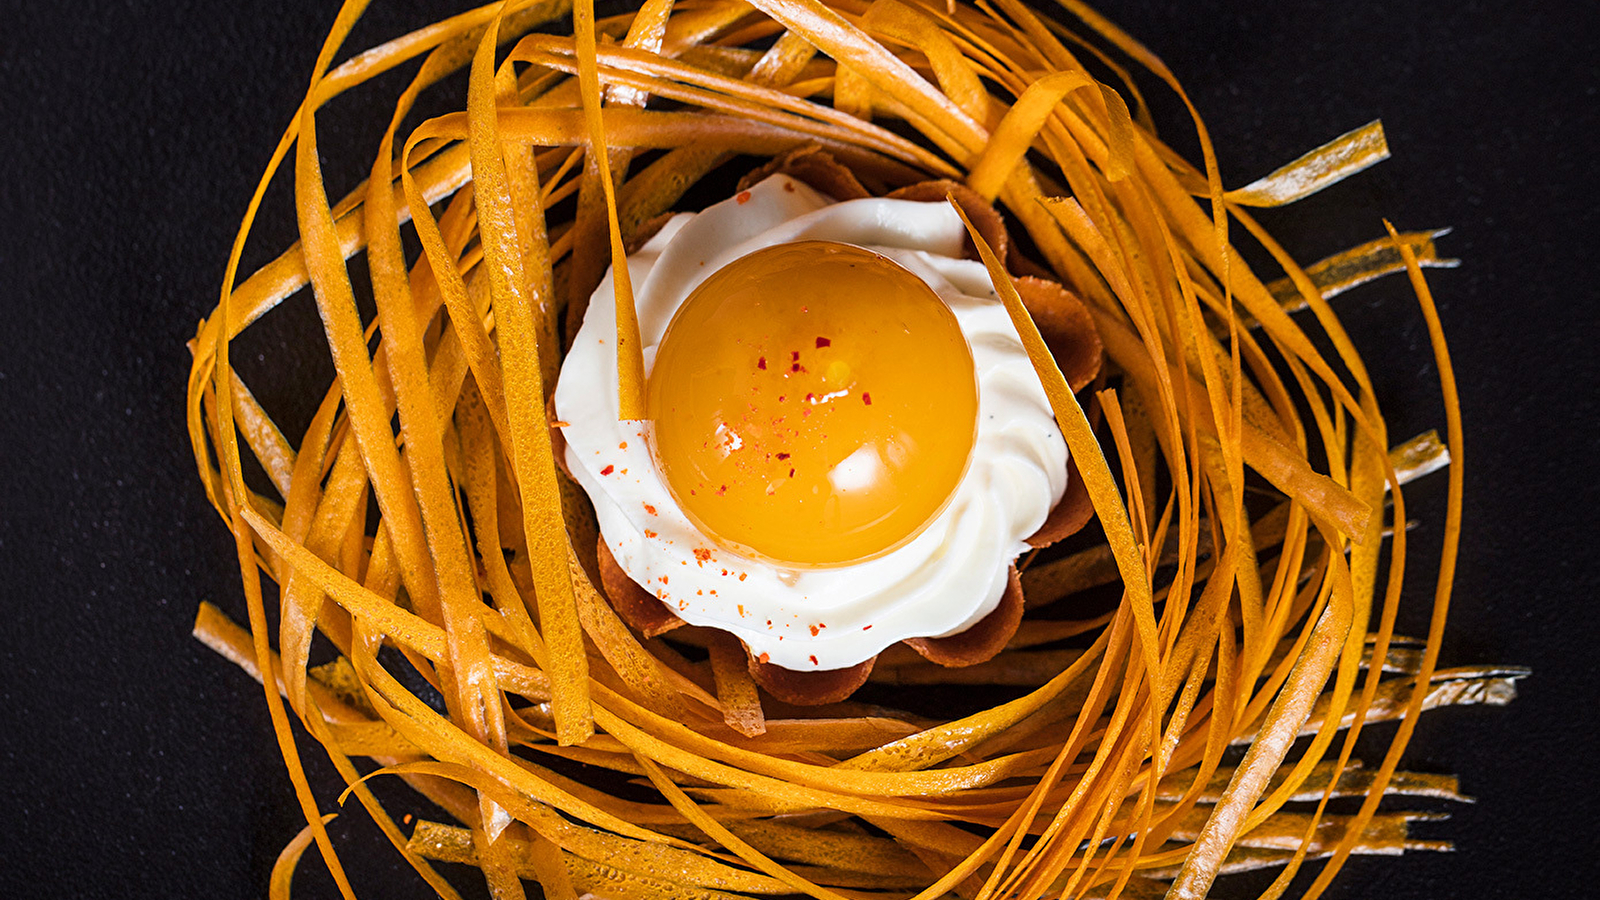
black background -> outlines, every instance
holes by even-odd
[[[30,889],[61,897],[263,897],[273,857],[301,825],[257,685],[188,637],[197,603],[208,599],[243,619],[230,539],[202,497],[182,428],[187,339],[213,304],[234,229],[272,146],[298,102],[334,9],[307,3],[137,0],[67,4],[3,1],[0,11],[0,829],[0,897]],[[1455,771],[1478,802],[1416,832],[1457,842],[1458,853],[1352,860],[1329,897],[1580,897],[1595,876],[1596,573],[1591,542],[1597,487],[1595,246],[1596,20],[1592,3],[1302,2],[1104,2],[1101,9],[1163,57],[1188,87],[1216,142],[1226,185],[1240,186],[1345,130],[1381,116],[1395,159],[1295,206],[1260,216],[1304,262],[1380,235],[1385,215],[1403,230],[1453,225],[1440,250],[1464,266],[1430,273],[1461,381],[1466,428],[1467,527],[1443,663],[1514,662],[1536,669],[1511,707],[1446,709],[1424,717],[1406,761],[1420,771]],[[1402,282],[1392,279],[1335,301],[1372,368],[1395,436],[1444,426],[1426,332]],[[332,826],[362,896],[429,896],[357,810]],[[335,194],[353,183],[389,112],[374,101],[339,104],[319,119]],[[1423,629],[1443,508],[1443,475],[1410,489],[1416,556],[1402,628]],[[367,46],[444,15],[444,2],[377,3],[348,47]],[[293,217],[282,190],[273,194],[247,261],[262,261],[293,238]],[[1170,94],[1146,83],[1164,136],[1195,159],[1185,118]],[[293,365],[301,385],[330,371],[325,354],[268,342],[255,350]],[[301,896],[336,896],[309,856]],[[1215,895],[1233,897],[1262,882],[1221,882]],[[325,798],[334,781],[308,752]]]

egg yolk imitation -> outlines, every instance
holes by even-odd
[[[943,510],[963,477],[974,444],[978,398],[972,353],[952,311],[922,280],[880,254],[843,243],[806,241],[754,251],[712,274],[676,312],[659,346],[647,389],[653,453],[664,480],[688,518],[708,536],[734,551],[799,568],[841,566],[882,555],[910,541]]]

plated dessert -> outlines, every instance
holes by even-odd
[[[593,502],[601,530],[600,573],[610,602],[640,633],[653,637],[688,621],[737,636],[756,680],[781,700],[807,705],[842,700],[864,682],[878,653],[904,639],[930,659],[973,664],[992,658],[1015,632],[1023,603],[1013,563],[1021,553],[1065,536],[1062,525],[1044,526],[1067,492],[1067,449],[1025,350],[980,261],[962,258],[970,238],[950,202],[868,197],[826,154],[804,152],[777,162],[852,197],[836,199],[787,174],[773,174],[698,214],[675,215],[629,259],[649,381],[649,419],[619,419],[613,281],[603,281],[566,356],[554,400],[568,470]],[[1078,330],[1056,329],[1059,343],[1075,355],[1080,388],[1099,370],[1099,343],[1086,308],[1058,285],[1035,280],[1037,297]],[[1072,515],[1079,526],[1091,508],[1080,501]],[[911,194],[940,193],[929,182]]]
[[[1205,895],[1221,874],[1271,867],[1285,882],[1317,859],[1316,891],[1352,856],[1447,847],[1407,836],[1408,797],[1458,798],[1453,779],[1398,768],[1419,712],[1446,703],[1508,701],[1521,669],[1437,667],[1461,512],[1460,425],[1449,356],[1422,269],[1441,264],[1430,232],[1384,232],[1336,257],[1302,266],[1253,220],[1250,208],[1289,204],[1386,157],[1378,123],[1345,134],[1257,182],[1227,190],[1197,117],[1203,165],[1191,165],[1157,138],[1133,68],[1180,90],[1161,62],[1088,8],[901,2],[663,1],[597,20],[592,4],[539,0],[482,6],[354,56],[341,47],[364,4],[345,5],[269,172],[291,168],[301,241],[246,279],[236,269],[263,193],[251,201],[218,305],[191,343],[190,432],[203,485],[236,538],[249,628],[205,605],[195,633],[260,678],[307,825],[284,849],[271,889],[286,896],[298,859],[314,843],[344,892],[348,885],[300,758],[325,753],[419,877],[445,897],[458,892],[434,861],[476,865],[494,896],[639,896],[988,897]],[[1445,435],[1389,435],[1363,361],[1327,300],[1365,280],[1409,276],[1441,376]],[[284,435],[230,363],[230,343],[285,304],[314,304],[337,373],[303,435]],[[381,139],[364,185],[334,201],[321,178],[323,105],[397,67],[411,78]],[[1450,489],[1434,596],[1403,595],[1405,483],[1439,470]],[[366,787],[372,777],[401,777],[455,820],[399,823]],[[1372,724],[1398,720],[1380,760],[1355,757],[1355,740]],[[1396,634],[1399,605],[1433,603],[1429,634]],[[411,123],[419,95],[454,91],[461,110]],[[292,713],[320,746],[295,742]],[[1273,271],[1245,263],[1246,240]]]

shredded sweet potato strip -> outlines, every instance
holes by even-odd
[[[268,896],[270,900],[290,900],[293,878],[304,851],[313,843],[314,831],[313,826],[308,824],[284,846],[274,864],[269,881]],[[327,814],[321,818],[320,824],[324,825],[336,817],[336,814]]]
[[[1242,205],[1262,207],[1284,205],[1303,198],[1388,158],[1389,152],[1380,121],[1375,120],[1316,149],[1270,174],[1244,187],[1229,191],[1224,195],[1228,201]]]
[[[1035,81],[1011,107],[995,132],[983,153],[972,166],[967,182],[979,194],[992,201],[998,193],[1042,127],[1047,116],[1051,115],[1067,94],[1096,83],[1083,72],[1055,73]]]
[[[1382,797],[1463,800],[1454,779],[1399,770],[1419,713],[1445,705],[1508,702],[1525,668],[1437,665],[1461,535],[1461,411],[1440,318],[1421,269],[1455,265],[1434,244],[1444,231],[1396,232],[1304,266],[1248,210],[1292,203],[1388,157],[1380,123],[1357,128],[1250,184],[1228,191],[1201,115],[1159,58],[1078,0],[1060,0],[1059,22],[1018,0],[656,0],[604,19],[589,0],[501,0],[335,61],[367,2],[345,2],[241,223],[216,306],[189,344],[188,431],[203,489],[234,535],[249,631],[202,604],[195,636],[259,679],[306,827],[283,848],[267,891],[286,900],[298,859],[315,842],[344,897],[354,898],[306,775],[289,716],[295,714],[391,843],[441,897],[457,893],[428,858],[478,867],[493,897],[520,898],[529,879],[550,898],[889,898],[1201,897],[1229,873],[1277,868],[1262,897],[1280,897],[1308,861],[1326,861],[1307,894],[1318,897],[1349,855],[1449,849],[1406,833],[1422,813],[1377,808]],[[563,468],[561,426],[546,415],[562,353],[608,266],[613,275],[621,417],[643,420],[646,371],[625,252],[648,235],[720,168],[793,153],[825,155],[873,193],[941,179],[971,188],[955,206],[1052,408],[1104,540],[1020,561],[1023,620],[1002,650],[975,666],[945,667],[899,645],[878,655],[866,691],[926,713],[976,687],[1006,693],[978,710],[931,717],[848,700],[803,708],[763,694],[735,637],[692,627],[640,636],[601,588],[595,510]],[[1440,376],[1446,427],[1395,445],[1366,365],[1328,299],[1400,270],[1409,273]],[[303,436],[283,433],[264,384],[247,384],[231,366],[230,344],[308,287],[335,368],[334,383],[306,387],[316,412]],[[318,129],[328,102],[408,64],[410,76],[355,190],[331,201]],[[1407,484],[1443,467],[1450,473],[1442,555],[1427,635],[1399,636],[1408,554]],[[1066,293],[1081,299],[1108,365],[1069,384],[1040,327],[1060,312],[1024,305]],[[298,243],[242,281],[237,267],[273,176],[291,160]],[[1196,166],[1156,139],[1141,82],[1147,73],[1177,93],[1200,143]],[[365,782],[399,775],[457,820],[419,823],[408,839]],[[413,122],[415,109],[468,70],[455,111]],[[1399,722],[1375,768],[1356,755],[1383,722]],[[408,665],[443,698],[442,710],[406,686],[393,667]],[[982,200],[997,204],[1003,228],[972,226]],[[1280,278],[1258,276],[1241,250],[1262,250]],[[310,665],[319,632],[339,655],[329,666]],[[261,577],[281,588],[274,622]]]
[[[732,636],[722,636],[711,643],[710,654],[719,699],[724,709],[724,720],[732,728],[747,737],[754,737],[766,733],[767,725],[755,683],[749,674],[744,650]]]
[[[524,499],[523,527],[531,549],[541,634],[550,654],[548,673],[558,734],[563,743],[580,743],[593,731],[588,708],[587,663],[567,560],[567,544],[553,464],[553,450],[543,414],[545,392],[542,382],[536,320],[538,299],[528,296],[519,239],[507,181],[493,82],[493,41],[486,36],[473,63],[469,135],[479,213],[479,230],[486,254],[493,251],[500,264],[487,268],[502,344],[501,361],[516,461],[513,467]]]
[[[617,328],[616,348],[619,377],[619,416],[623,419],[646,419],[644,400],[644,368],[638,322],[617,217],[615,189],[611,174],[604,120],[600,112],[601,99],[596,68],[593,0],[577,0],[574,10],[574,24],[578,74],[589,140],[588,153],[596,164],[605,199],[611,253]]]
[[[1324,259],[1305,267],[1305,274],[1323,299],[1329,299],[1353,288],[1384,275],[1406,271],[1405,263],[1393,241],[1388,238],[1380,238]],[[1431,231],[1404,233],[1399,240],[1409,246],[1421,266],[1451,268],[1459,265],[1459,260],[1439,257],[1434,241],[1448,232],[1449,228]],[[1301,297],[1299,287],[1293,279],[1287,277],[1267,283],[1267,288],[1289,313],[1310,307]]]

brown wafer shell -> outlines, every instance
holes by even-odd
[[[1000,652],[1016,632],[1023,614],[1024,602],[1019,573],[1014,565],[1009,568],[1006,587],[997,607],[981,619],[960,633],[940,638],[909,638],[902,642],[930,661],[946,667],[964,667],[987,661]]]

